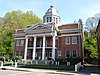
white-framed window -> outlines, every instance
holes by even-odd
[[[17,49],[15,52],[16,57],[17,56],[19,56],[19,51]]]
[[[21,40],[20,46],[24,46],[24,40]]]
[[[16,46],[20,46],[20,40],[16,40]]]
[[[23,56],[23,50],[20,50],[20,56]]]
[[[70,37],[66,37],[66,44],[70,44]]]
[[[60,59],[61,55],[61,50],[58,50],[58,56]]]
[[[76,49],[75,51],[74,49],[73,51],[72,54],[73,52],[73,57],[76,57],[77,53]]]
[[[69,58],[70,56],[70,50],[66,50],[66,58]]]
[[[77,37],[73,36],[75,37],[72,37],[72,44],[77,44]]]

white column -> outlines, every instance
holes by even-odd
[[[53,36],[52,40],[53,38],[52,43],[52,59],[55,60],[55,35],[53,35]]]
[[[26,37],[25,48],[24,56],[24,60],[28,59],[27,58],[27,51],[28,41],[28,37]]]
[[[36,48],[36,36],[34,36],[34,41],[33,52],[33,60],[35,60],[35,56]]]
[[[45,36],[43,36],[43,43],[42,54],[42,60],[44,60],[45,56]]]

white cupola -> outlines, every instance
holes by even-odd
[[[47,11],[43,17],[43,23],[53,23],[57,26],[61,25],[60,24],[60,17],[58,12],[54,7],[52,4],[49,9]]]

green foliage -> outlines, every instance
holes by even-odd
[[[15,60],[22,60],[22,57],[21,56],[17,56],[16,55]]]
[[[19,10],[17,11],[7,12],[4,17],[0,18],[0,56],[3,56],[8,54],[10,58],[12,58],[14,47],[14,38],[13,34],[14,34],[16,29],[25,28],[28,26],[26,25],[33,24],[38,22],[42,22],[40,18],[35,15],[32,11],[23,12]]]
[[[98,54],[97,45],[97,41],[96,36],[92,36],[90,37],[86,37],[85,40],[84,45],[85,57],[85,61],[89,63],[96,63],[98,59]]]
[[[74,71],[74,67],[75,68],[73,65],[69,66],[63,65],[27,65],[23,66],[20,67],[24,68],[33,68],[37,69],[35,68],[40,69],[45,69],[58,70],[67,70]]]
[[[57,58],[56,61],[63,62],[65,60],[62,58]]]

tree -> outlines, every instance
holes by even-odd
[[[14,38],[13,34],[14,34],[16,29],[22,28],[26,28],[28,26],[26,25],[33,24],[38,22],[42,22],[40,18],[35,15],[32,11],[23,12],[19,10],[17,11],[7,12],[4,17],[0,18],[0,56],[7,55],[9,54],[10,56],[11,57],[13,53],[14,43]]]
[[[93,63],[95,60],[95,64],[96,62],[97,64],[98,56],[97,43],[96,36],[90,36],[92,37],[87,37],[85,40],[84,44],[84,48],[85,54],[84,52],[85,56],[85,61],[89,63]]]

